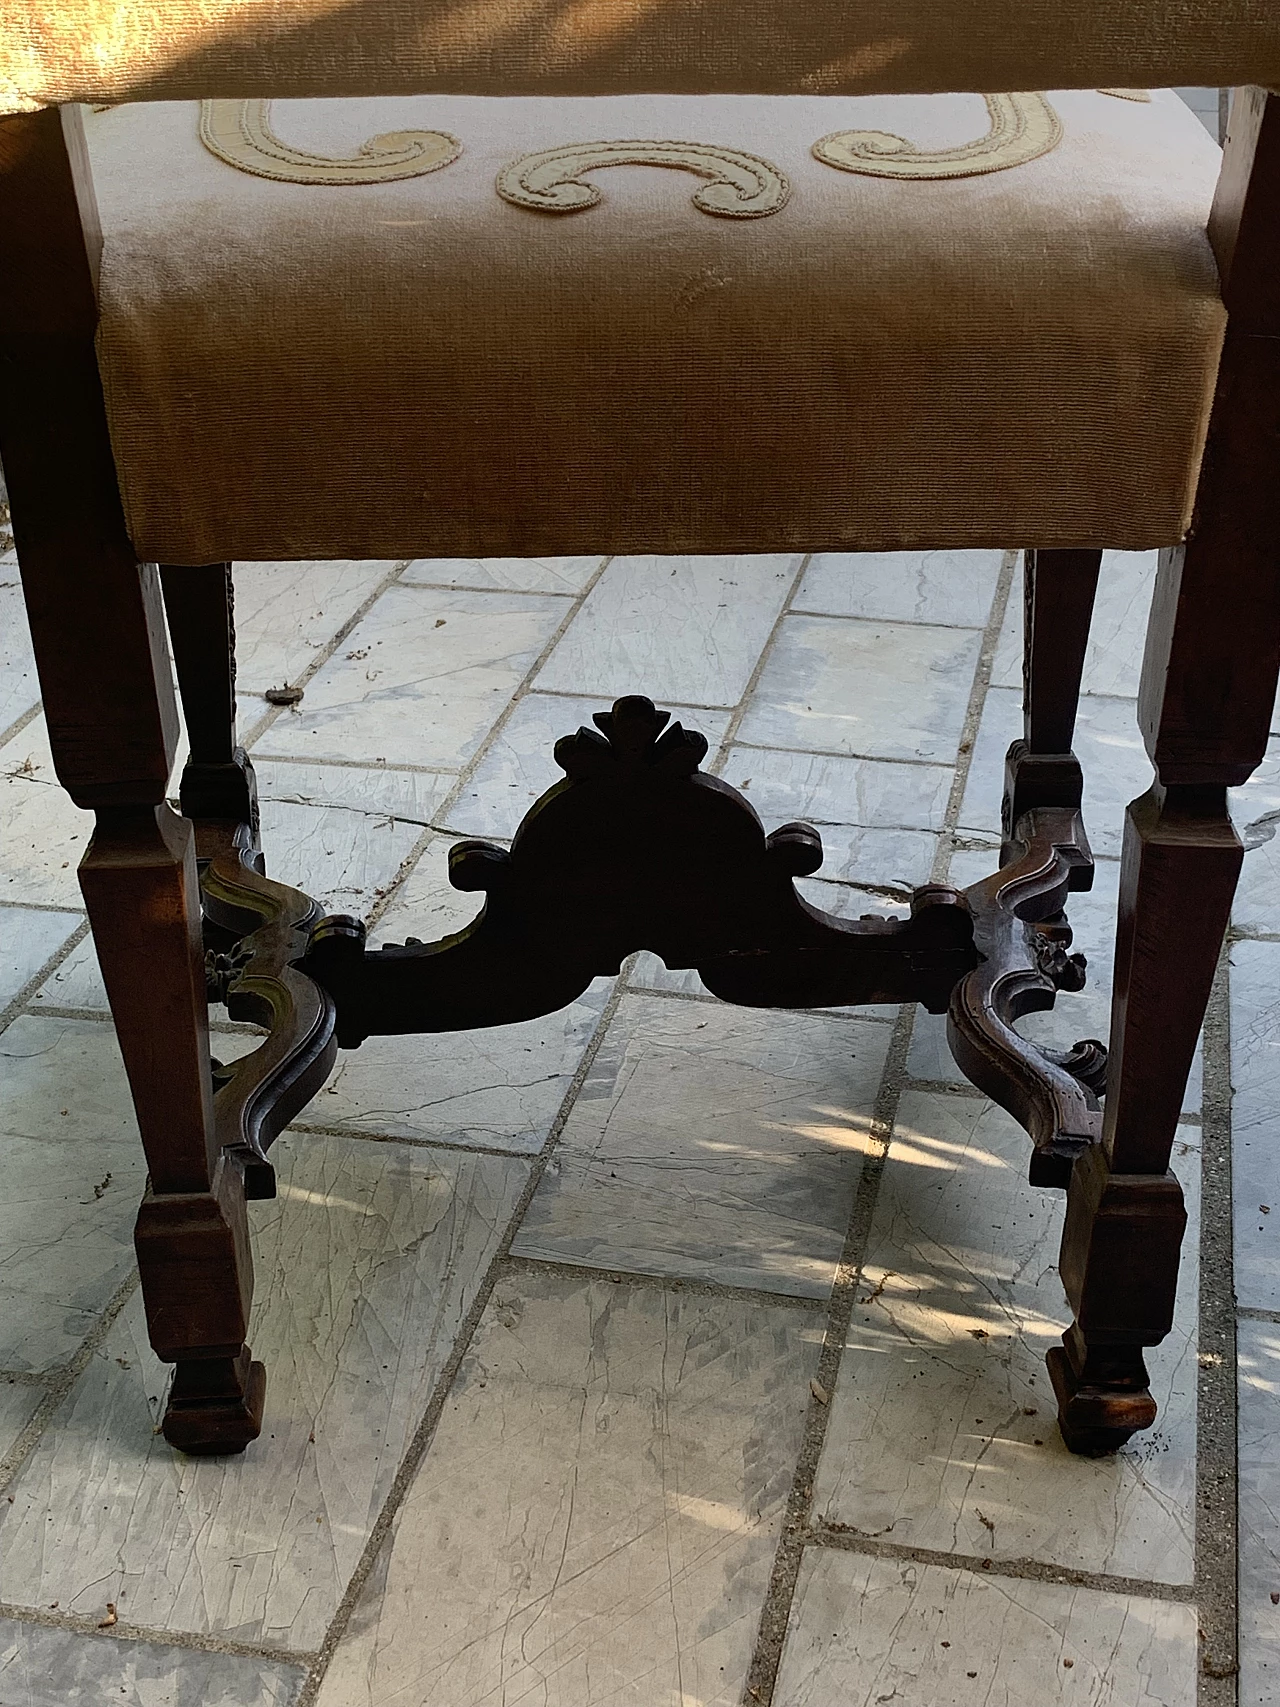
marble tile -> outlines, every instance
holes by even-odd
[[[235,597],[237,684],[242,694],[259,696],[269,688],[296,682],[395,567],[392,561],[304,561],[240,563],[233,565]]]
[[[1158,561],[1158,552],[1106,551],[1104,555],[1091,626],[1082,684],[1084,693],[1132,698],[1137,696],[1148,617]],[[998,644],[991,680],[991,686],[1022,689],[1023,603],[1019,571]]]
[[[109,1006],[92,935],[87,935],[34,994],[29,1005],[35,1010],[42,1007],[75,1009],[104,1014],[109,1013]]]
[[[830,1287],[851,1211],[890,1034],[888,1027],[819,1015],[752,1011],[633,993],[623,997],[512,1248],[531,1257],[714,1281],[798,1295],[823,1296]]]
[[[592,1707],[629,1703],[651,1707],[735,1707],[740,1702],[797,1452],[822,1330],[806,1311],[660,1288],[524,1274],[501,1280],[459,1372],[436,1435],[322,1685],[317,1707],[476,1707],[501,1700]]]
[[[1240,941],[1231,948],[1231,1017],[1234,1238],[1236,1285],[1240,1305],[1280,1311],[1280,1179],[1276,1165],[1280,1135],[1280,944]]]
[[[1084,815],[1094,856],[1118,859],[1121,850],[1125,807],[1149,788],[1153,775],[1137,724],[1135,704],[1125,699],[1086,697],[1081,699],[1074,748],[1084,771]],[[1010,742],[1022,736],[1021,692],[1008,689],[992,689],[987,696],[959,817],[959,834],[982,834],[998,846],[1005,754]]]
[[[5,1191],[0,1197],[0,1248],[6,1255],[0,1274],[0,1368],[39,1371],[69,1359],[133,1264],[132,1227],[145,1182],[146,1168],[113,1029],[99,1022],[23,1015],[0,1036],[0,1143],[5,1159]]]
[[[768,828],[797,819],[811,823],[826,833],[850,826],[938,831],[942,828],[954,773],[949,765],[893,763],[888,761],[733,746],[720,773],[728,783],[744,791]]]
[[[313,765],[255,758],[254,766],[261,800],[316,808],[333,807],[370,815],[377,820],[390,819],[423,827],[432,822],[443,800],[457,784],[456,774],[449,772],[416,771],[377,766]]]
[[[422,833],[422,825],[360,810],[294,804],[267,798],[261,803],[261,830],[270,876],[312,895],[323,911],[364,917],[390,891],[399,872]]]
[[[45,1389],[42,1385],[17,1381],[10,1375],[0,1374],[0,1459],[9,1453],[45,1397]],[[0,1662],[0,1690],[3,1686],[3,1668]]]
[[[1239,1567],[1240,1707],[1275,1707],[1280,1701],[1280,1611],[1273,1598],[1280,1590],[1280,1325],[1244,1320],[1238,1328],[1239,1382]]]
[[[18,573],[16,559],[0,560],[0,732],[7,730],[12,724],[32,709],[40,697],[34,659]]]
[[[593,729],[592,714],[609,709],[611,697],[605,693],[583,698],[535,693],[524,696],[500,731],[448,815],[448,827],[470,836],[511,838],[524,814],[542,793],[565,777],[552,755],[557,740],[584,725]],[[727,712],[699,710],[684,713],[678,710],[671,717],[707,737],[711,762],[729,724]]]
[[[306,1677],[305,1670],[268,1660],[143,1641],[113,1639],[0,1618],[0,1701],[13,1707],[100,1707],[108,1701],[117,1707],[294,1707]]]
[[[1280,843],[1275,835],[1280,824],[1280,739],[1272,735],[1264,761],[1245,786],[1228,792],[1231,814],[1245,848],[1245,857],[1233,905],[1233,924],[1235,931],[1248,935],[1280,935]]]
[[[748,556],[620,557],[610,562],[536,680],[541,690],[582,696],[602,693],[610,698],[641,692],[662,705],[669,700],[685,705],[733,707],[740,700],[801,562],[799,555]]]
[[[1008,1115],[984,1100],[908,1090],[903,1096],[868,1247],[860,1302],[855,1306],[814,1490],[815,1517],[904,1545],[1005,1559],[1022,1559],[1171,1583],[1191,1583],[1194,1569],[1196,1345],[1196,1231],[1199,1147],[1180,1142],[1175,1160],[1191,1214],[1174,1331],[1148,1362],[1161,1413],[1156,1425],[1111,1458],[1089,1460],[1068,1454],[1056,1429],[1054,1399],[1042,1358],[1071,1320],[1056,1271],[1064,1198],[1033,1190],[1025,1178],[1031,1143]]]
[[[0,1009],[6,1007],[83,924],[83,916],[67,911],[44,911],[0,905]]]
[[[195,1632],[304,1651],[319,1647],[528,1174],[523,1161],[298,1135],[283,1138],[272,1152],[280,1171],[280,1196],[251,1208],[257,1282],[250,1344],[269,1370],[264,1433],[241,1458],[195,1459],[176,1454],[154,1431],[167,1374],[148,1349],[139,1300],[127,1308],[11,1488],[14,1505],[0,1504],[0,1542],[11,1601],[89,1615],[113,1600],[122,1623]]]
[[[935,550],[911,552],[817,554],[811,561],[791,607],[799,612],[917,623],[985,627],[1004,555],[998,550]]]
[[[43,718],[27,725],[0,750],[0,900],[14,900],[42,907],[76,909],[82,904],[75,873],[92,829],[93,815],[76,808],[55,777]]]
[[[419,1036],[369,1038],[359,1049],[340,1053],[337,1069],[324,1089],[302,1114],[298,1122],[387,1137],[483,1146],[519,1153],[535,1153],[543,1146],[601,1016],[613,981],[600,979],[569,1007],[541,1018],[506,1026]]]
[[[955,761],[982,637],[977,632],[947,628],[795,615],[784,619],[740,729],[741,740],[757,745],[950,764]]]
[[[1118,1595],[1064,1585],[974,1574],[942,1567],[813,1548],[803,1562],[774,1701],[775,1707],[866,1707],[890,1701],[897,1707],[1045,1707],[1059,1703],[1095,1707],[1195,1707],[1198,1635],[1195,1610],[1189,1605]]]
[[[599,555],[549,559],[501,558],[458,560],[414,560],[405,569],[402,579],[407,584],[576,595],[581,593],[602,561]]]
[[[457,891],[449,882],[448,864],[449,850],[461,838],[438,834],[431,837],[415,863],[397,888],[387,908],[368,938],[375,948],[385,943],[402,943],[411,936],[428,943],[460,931],[480,913],[485,903],[484,893]]]
[[[445,769],[462,767],[473,755],[565,615],[564,600],[552,597],[392,586],[307,686],[304,700],[275,721],[259,743],[263,752],[302,759],[325,758],[352,764],[406,764]]]

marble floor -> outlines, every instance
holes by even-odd
[[[264,1436],[239,1460],[184,1460],[155,1433],[166,1381],[146,1342],[130,1244],[143,1167],[75,876],[88,825],[53,780],[11,557],[0,557],[0,1114],[6,1165],[0,1222],[0,1707],[516,1707],[914,1707],[1088,1703],[1092,1707],[1262,1707],[1280,1696],[1280,907],[1280,743],[1235,804],[1248,851],[1236,916],[1176,1147],[1193,1216],[1176,1330],[1150,1360],[1161,1420],[1111,1460],[1073,1459],[1059,1442],[1042,1354],[1066,1322],[1055,1266],[1063,1200],[1026,1185],[1027,1139],[952,1068],[939,1022],[912,1009],[766,1014],[728,1008],[645,954],[556,1016],[494,1031],[366,1043],[278,1144],[280,1196],[251,1206],[257,1283],[252,1345],[271,1370]],[[996,864],[1001,755],[1019,720],[1020,606],[1013,552],[237,565],[242,728],[259,772],[270,869],[390,939],[444,934],[477,910],[445,877],[448,848],[462,834],[504,839],[555,774],[551,744],[616,695],[643,689],[710,738],[710,767],[745,791],[769,825],[804,817],[821,828],[827,860],[805,890],[835,912],[891,911],[907,887],[934,877],[968,883]],[[1110,553],[1105,564],[1079,731],[1100,881],[1073,909],[1092,985],[1033,1023],[1054,1040],[1104,1032],[1121,813],[1149,776],[1133,712],[1154,555]],[[304,691],[287,710],[262,697],[286,682]],[[248,1042],[223,1028],[218,1053]]]

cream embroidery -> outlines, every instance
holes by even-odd
[[[585,173],[609,166],[632,164],[676,168],[692,172],[709,181],[692,195],[693,204],[708,215],[731,218],[760,218],[781,210],[790,195],[790,182],[778,168],[766,160],[740,150],[706,144],[660,140],[627,140],[571,144],[523,156],[503,168],[495,184],[499,195],[513,205],[549,213],[571,213],[594,207],[602,201],[600,189],[583,179]]]
[[[1062,129],[1058,116],[1044,95],[1035,92],[984,96],[991,127],[985,136],[949,149],[926,150],[891,132],[848,130],[830,134],[812,145],[815,158],[838,169],[866,175],[898,179],[946,179],[991,173],[1029,162],[1051,151],[1061,139]]]
[[[984,96],[991,124],[986,136],[950,149],[926,150],[891,132],[850,130],[830,134],[814,144],[811,152],[823,163],[853,173],[899,179],[949,179],[996,172],[1027,163],[1052,151],[1064,134],[1057,114],[1045,95],[1034,91]],[[1150,91],[1114,88],[1097,91],[1101,94],[1136,102],[1150,103]]]
[[[199,139],[210,152],[230,165],[249,174],[278,181],[305,184],[366,184],[415,177],[443,168],[458,158],[462,145],[448,133],[426,130],[388,132],[361,143],[358,156],[332,157],[315,154],[283,142],[271,129],[269,101],[206,100],[201,103]]]

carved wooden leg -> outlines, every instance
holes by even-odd
[[[1275,526],[1275,493],[1280,484],[1280,305],[1270,253],[1280,212],[1280,172],[1249,175],[1256,156],[1280,162],[1280,100],[1247,90],[1236,103],[1212,225],[1230,318],[1197,496],[1195,527],[1185,546],[1162,553],[1144,663],[1138,716],[1158,781],[1128,811],[1123,855],[1104,1145],[1075,1165],[1060,1267],[1076,1320],[1049,1360],[1064,1438],[1075,1451],[1111,1450],[1156,1417],[1142,1354],[1170,1330],[1184,1215],[1180,1190],[1168,1167],[1177,1121],[1243,855],[1227,814],[1227,790],[1246,781],[1264,754],[1280,659],[1280,553]]]
[[[1040,806],[1080,808],[1083,778],[1072,748],[1080,687],[1102,554],[1100,550],[1027,550],[1024,560],[1024,737],[1010,747],[1006,760],[1006,785],[1002,818],[1006,846],[1002,865],[1016,856],[1011,844],[1014,827],[1024,812]],[[1088,888],[1092,879],[1091,869],[1082,866],[1073,877],[1072,888]]]
[[[0,446],[55,767],[75,802],[97,814],[97,827],[81,871],[84,890],[151,1174],[137,1227],[137,1246],[152,1342],[160,1356],[179,1365],[164,1427],[169,1440],[192,1451],[238,1451],[259,1432],[264,1378],[243,1344],[252,1286],[241,1174],[222,1158],[214,1137],[199,908],[191,828],[163,804],[178,731],[157,574],[139,566],[125,530],[94,350],[97,233],[77,108],[0,119],[0,226],[6,233],[6,264],[0,271]]]
[[[257,803],[251,765],[235,741],[236,722],[233,593],[230,562],[198,566],[160,565],[165,606],[191,753],[181,779],[180,800],[183,814],[198,824],[206,820],[247,823],[257,830]]]

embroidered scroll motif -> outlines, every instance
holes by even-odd
[[[829,134],[813,144],[812,154],[827,165],[859,174],[898,179],[950,179],[994,172],[1030,162],[1054,149],[1063,134],[1059,118],[1043,93],[1015,93],[984,96],[991,127],[985,136],[949,149],[925,150],[890,132],[849,130]]]
[[[523,156],[503,168],[495,182],[499,196],[516,206],[551,213],[571,213],[597,206],[603,198],[599,188],[584,179],[584,174],[604,167],[629,164],[668,167],[690,171],[708,181],[692,195],[694,205],[711,216],[731,218],[760,218],[781,210],[790,195],[790,182],[778,168],[766,160],[737,149],[697,143],[656,140],[627,140],[571,144]]]
[[[206,100],[201,103],[200,140],[209,151],[230,165],[249,174],[278,181],[305,184],[365,184],[416,177],[449,165],[461,154],[461,144],[450,134],[432,130],[395,131],[376,136],[361,144],[357,156],[333,157],[315,154],[283,142],[271,129],[269,101]]]
[[[1023,92],[984,96],[991,125],[987,135],[951,149],[923,150],[905,139],[889,132],[849,130],[830,134],[813,144],[812,152],[821,162],[852,173],[898,179],[947,179],[992,173],[1027,163],[1052,151],[1064,135],[1058,115],[1043,92]],[[1097,90],[1101,94],[1135,102],[1150,103],[1150,91],[1117,88]]]

